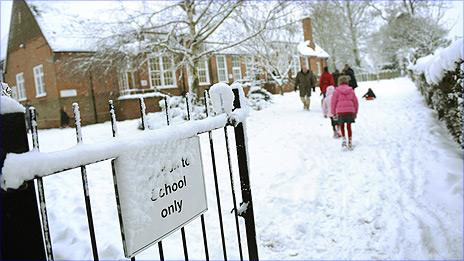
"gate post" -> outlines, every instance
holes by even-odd
[[[259,260],[258,253],[255,224],[254,217],[253,207],[252,196],[249,177],[248,158],[247,150],[246,145],[246,140],[244,128],[242,123],[238,123],[234,128],[236,147],[240,180],[241,188],[242,200],[244,204],[248,204],[245,212],[240,215],[245,219],[246,234],[249,258],[250,261],[255,261]],[[235,97],[234,100],[234,108],[241,108],[240,99],[239,89],[234,88],[233,91]]]
[[[47,260],[46,256],[36,195],[34,184],[33,180],[25,182],[19,189],[5,191],[0,188],[1,202],[1,246],[0,259],[16,259]],[[4,162],[7,153],[21,153],[29,151],[26,127],[25,122],[25,114],[20,112],[14,113],[0,114],[0,137],[1,141],[0,154],[0,167],[3,167]]]

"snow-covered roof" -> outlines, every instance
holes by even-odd
[[[328,58],[330,57],[328,53],[324,50],[317,44],[315,42],[315,49],[311,48],[310,45],[310,41],[308,40],[309,41],[300,42],[297,47],[299,52],[302,56],[306,56],[322,58]]]
[[[40,28],[43,34],[53,51],[59,52],[64,51],[78,52],[85,51],[94,51],[96,46],[97,37],[90,35],[88,29],[89,21],[93,21],[95,35],[102,29],[97,26],[97,21],[101,21],[108,18],[108,2],[92,1],[93,2],[75,1],[26,1]]]
[[[26,0],[27,3],[51,49],[55,52],[94,52],[99,45],[98,41],[116,33],[120,33],[125,30],[135,29],[137,23],[142,23],[145,21],[138,21],[136,17],[143,17],[139,15],[148,9],[153,10],[158,10],[169,4],[173,3],[169,1],[60,1],[44,1]],[[297,21],[293,27],[295,32],[291,35],[287,33],[273,33],[271,41],[284,41],[297,44],[303,41],[303,30]],[[232,38],[238,33],[246,33],[235,31],[235,34],[230,34],[230,28],[237,25],[233,23],[231,26],[224,25],[224,28],[213,35],[210,40],[221,40],[226,42]],[[308,47],[304,48],[297,47],[302,56],[313,56],[323,58],[330,57],[321,47],[316,44],[316,50],[313,50]],[[221,54],[248,54],[247,50],[240,46],[236,46],[219,52]],[[128,19],[130,16],[133,24],[120,22]],[[224,29],[228,37],[224,36]],[[220,46],[220,44],[207,44],[214,45]]]

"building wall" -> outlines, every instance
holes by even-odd
[[[58,92],[56,88],[55,73],[52,51],[43,37],[40,35],[21,43],[24,48],[9,48],[8,58],[6,62],[6,67],[5,80],[11,87],[16,86],[16,75],[22,72],[24,75],[24,81],[27,100],[19,101],[24,105],[31,105],[37,108],[38,114],[38,120],[39,126],[56,126],[59,121],[59,107]],[[43,67],[46,96],[37,97],[33,68],[42,63]]]

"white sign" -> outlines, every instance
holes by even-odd
[[[148,85],[148,81],[146,80],[141,80],[141,86],[147,86]]]
[[[132,257],[188,223],[207,210],[207,204],[199,137],[195,136],[191,138],[169,142],[164,144],[144,147],[136,150],[129,150],[114,161],[115,170],[114,177],[116,192],[116,197],[120,205],[118,209],[125,255],[128,258]]]
[[[66,89],[64,90],[60,90],[60,97],[73,97],[77,96],[77,92],[76,89]]]

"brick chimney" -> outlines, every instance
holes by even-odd
[[[312,25],[311,18],[309,17],[307,17],[302,19],[303,26],[304,40],[307,41],[309,40],[310,42],[309,47],[312,47],[310,48],[315,49],[315,45],[313,40]]]

